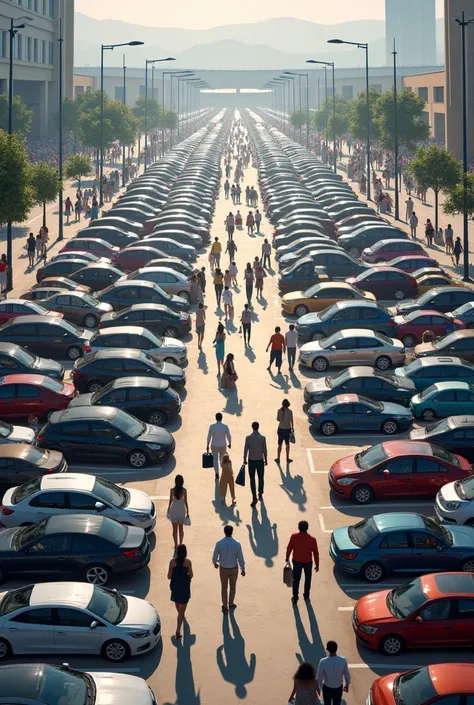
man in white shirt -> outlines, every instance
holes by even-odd
[[[326,649],[329,655],[320,660],[317,672],[316,681],[316,690],[319,696],[322,687],[324,705],[341,705],[343,690],[346,694],[349,689],[349,685],[351,680],[347,660],[343,657],[337,655],[338,644],[332,640],[327,642]]]
[[[207,453],[210,447],[213,455],[216,480],[219,478],[219,461],[226,452],[227,448],[231,449],[231,434],[228,426],[222,422],[223,415],[217,412],[215,416],[216,422],[210,425],[207,438]]]
[[[245,577],[245,564],[241,544],[232,537],[233,531],[233,527],[229,525],[224,527],[224,538],[216,543],[212,558],[215,568],[220,570],[222,606],[222,610],[224,614],[228,613],[229,609],[235,609],[236,605],[235,602],[236,584],[238,576],[238,571],[240,567],[242,577]]]
[[[295,363],[296,355],[297,338],[298,336],[294,324],[291,324],[288,330],[285,335],[285,339],[287,350],[287,357],[289,366],[289,370],[292,371]]]
[[[271,265],[270,261],[270,257],[272,249],[271,243],[268,242],[268,239],[265,238],[264,242],[262,245],[262,265],[265,269],[266,265],[269,269]]]

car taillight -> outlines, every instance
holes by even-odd
[[[14,510],[8,508],[1,505],[0,507],[0,511],[3,515],[8,516],[14,513]]]
[[[188,324],[188,320],[187,319],[184,319],[180,320],[180,322],[182,325],[186,325]]]
[[[90,345],[86,344],[84,347],[84,351],[87,353],[90,353],[91,352],[91,348]]]
[[[394,321],[390,321],[388,324],[389,327],[394,327],[395,325]]]
[[[53,469],[46,469],[44,472],[44,474],[53,474]]]
[[[73,369],[71,374],[72,374],[73,377],[79,377],[81,373],[76,369]]]
[[[130,558],[136,558],[140,557],[141,553],[139,548],[131,550],[123,551],[123,555]]]
[[[313,419],[314,418],[323,416],[322,415],[322,413],[314,413],[316,414],[312,414]]]
[[[418,286],[418,283],[416,279],[415,278],[411,278],[410,280],[410,284],[414,286]]]
[[[351,560],[356,558],[357,554],[355,553],[344,551],[341,552],[342,557],[346,559]]]
[[[173,405],[177,405],[178,404],[178,400],[173,400],[172,403]]]
[[[101,322],[98,323],[98,328],[102,328],[103,326]]]
[[[44,435],[40,434],[38,434],[36,438],[36,442],[44,440]]]

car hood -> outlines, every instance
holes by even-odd
[[[449,531],[453,539],[453,548],[459,547],[463,547],[470,548],[474,547],[474,532],[471,526],[463,525],[454,525],[449,524]]]
[[[69,404],[68,408],[76,407],[80,407],[91,406],[91,402],[93,394],[91,393],[86,393],[84,394],[80,394],[72,399]]]
[[[97,310],[105,314],[109,314],[113,311],[113,307],[111,304],[103,302],[99,302],[97,305]]]
[[[403,406],[399,404],[391,402],[387,402],[383,401],[383,409],[382,414],[393,416],[391,415],[401,416],[409,418],[412,417],[410,410]]]
[[[62,365],[58,362],[51,359],[43,358],[37,358],[33,370],[34,368],[35,373],[39,372],[43,373],[48,376],[61,377],[64,373],[64,369]]]
[[[300,350],[300,354],[305,353],[303,352],[312,353],[317,353],[323,350],[323,349],[318,341],[312,341],[301,346]],[[328,354],[331,352],[326,350],[325,349],[325,353]]]
[[[145,431],[139,436],[138,440],[142,442],[150,443],[155,444],[168,445],[172,443],[172,437],[170,433],[161,427],[149,424],[145,424]]]
[[[290,303],[303,300],[303,298],[301,292],[292,292],[285,294],[281,297],[283,302],[288,303]]]
[[[354,455],[350,455],[342,458],[337,461],[331,466],[330,471],[338,478],[343,476],[357,474],[363,472],[357,466],[354,460]]]
[[[431,342],[427,342],[429,343],[422,343],[418,345],[415,346],[414,351],[415,356],[424,355],[428,355],[434,352],[435,350],[434,344]]]
[[[7,440],[7,442],[22,443],[33,443],[35,436],[35,432],[31,428],[20,426],[13,426],[12,431],[10,435]]]
[[[127,601],[127,612],[124,618],[117,626],[127,628],[149,629],[152,630],[156,623],[158,615],[154,607],[146,600],[130,596],[124,596]]]
[[[163,343],[167,350],[171,350],[179,352],[183,354],[186,352],[186,348],[181,341],[175,338],[163,337]]]
[[[129,498],[128,503],[125,508],[128,511],[132,512],[146,513],[150,513],[152,510],[153,503],[149,496],[146,492],[133,488],[126,488],[129,494]]]
[[[358,601],[355,608],[358,622],[367,624],[374,620],[378,622],[382,620],[387,621],[396,621],[396,618],[392,615],[387,606],[387,595],[392,591],[388,590],[383,590],[371,594],[367,594]]]
[[[167,362],[163,362],[162,373],[166,376],[170,376],[179,379],[183,378],[185,375],[184,371],[177,365],[172,363]]]
[[[414,394],[416,389],[415,383],[410,379],[402,374],[399,373],[397,376],[397,381],[399,390],[409,391]],[[399,368],[402,369],[404,368]]]
[[[298,319],[297,323],[299,327],[307,325],[311,325],[318,324],[322,323],[319,313],[307,313],[302,316]],[[289,294],[288,297],[291,298],[291,294]]]
[[[402,303],[397,304],[396,308],[397,312],[399,315],[403,315],[412,311],[412,309],[413,309],[417,307],[417,303],[415,299],[407,299]]]
[[[354,544],[349,537],[348,526],[344,527],[341,527],[334,530],[332,536],[337,547],[341,551],[355,550],[359,551],[360,547]]]
[[[20,529],[16,527],[15,528],[5,529],[0,532],[0,551],[10,551],[14,537]]]
[[[305,388],[305,391],[310,394],[321,393],[326,392],[324,393],[329,393],[332,391],[331,388],[326,385],[325,378],[321,378],[319,379],[315,379],[308,383]]]
[[[152,705],[152,696],[149,688],[145,680],[136,676],[114,672],[113,673],[99,672],[87,673],[92,679],[96,688],[96,692],[95,705],[131,705]]]

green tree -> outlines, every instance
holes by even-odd
[[[60,192],[62,185],[59,179],[57,169],[45,163],[36,163],[30,167],[30,175],[33,194],[34,202],[43,206],[43,226],[46,226],[46,204],[55,200]]]
[[[333,109],[333,103],[332,96],[328,101],[328,105],[325,101],[322,105],[321,109],[314,114],[313,122],[316,129],[324,135],[326,139],[331,139],[335,131],[336,137],[340,137],[348,132],[349,126],[350,101],[345,100],[342,96],[336,94],[335,109],[335,116]],[[326,111],[328,111],[328,135],[326,135]]]
[[[157,100],[155,99],[148,98],[147,105],[147,128],[148,132],[155,130],[160,126],[160,108]],[[134,115],[139,121],[139,130],[142,135],[145,131],[145,96],[140,96],[132,107],[132,111]]]
[[[413,175],[417,182],[427,188],[432,188],[435,195],[435,224],[436,232],[438,229],[438,211],[439,193],[443,190],[448,190],[459,184],[462,178],[462,170],[460,164],[452,153],[435,145],[432,145],[427,148],[423,147],[419,148],[409,167],[410,173]]]
[[[165,129],[172,130],[176,129],[178,120],[178,117],[176,111],[169,110],[165,110],[160,112],[160,127]]]
[[[34,203],[34,199],[28,155],[21,135],[17,133],[10,135],[0,129],[0,223],[4,224],[10,221],[15,222],[22,222],[27,219],[29,211]]]
[[[75,154],[70,157],[65,166],[65,174],[67,179],[73,179],[77,180],[79,189],[80,187],[82,177],[89,175],[92,169],[92,166],[90,158],[81,154]]]
[[[474,217],[474,174],[468,173],[462,177],[462,182],[447,190],[447,196],[444,202],[443,207],[444,212],[448,215],[454,215],[463,214],[465,209],[470,219]]]
[[[367,139],[367,102],[366,91],[359,92],[355,99],[349,102],[348,118],[349,126],[349,132],[354,139],[365,143]],[[369,88],[370,122],[370,136],[371,142],[377,142],[380,136],[379,125],[375,118],[375,106],[380,97],[380,93],[375,88]]]
[[[120,141],[130,145],[135,139],[138,132],[138,120],[133,114],[130,108],[119,101],[112,101],[104,96],[103,132],[104,148],[109,148],[114,141]],[[79,130],[82,143],[99,151],[101,144],[101,125],[100,92],[85,94],[88,98],[81,101],[81,110],[79,118]],[[99,94],[97,102],[97,93]]]
[[[306,125],[307,115],[306,111],[295,111],[290,114],[290,119],[292,126],[296,129],[300,129]]]
[[[63,115],[63,131],[70,133],[74,133],[77,131],[80,112],[80,100],[72,100],[66,97],[63,101],[62,111]],[[55,112],[53,118],[56,127],[59,127],[59,113]]]
[[[425,101],[407,88],[398,93],[397,100],[397,121],[399,144],[411,150],[419,144],[429,138],[429,127],[423,119],[423,113],[425,106]],[[393,89],[380,95],[374,106],[375,119],[379,126],[380,140],[383,147],[389,150],[394,150],[394,96]]]
[[[107,117],[112,122],[114,137],[114,141],[118,141],[122,144],[127,145],[134,143],[139,133],[139,119],[133,113],[131,108],[119,101],[109,101],[107,107]]]
[[[24,135],[30,131],[33,112],[27,109],[21,97],[16,95],[13,98],[12,108],[13,106],[12,121],[13,131]],[[0,130],[8,131],[8,94],[0,94]]]

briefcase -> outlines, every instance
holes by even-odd
[[[283,580],[284,584],[288,587],[291,587],[293,582],[293,571],[291,566],[290,563],[286,563],[286,564],[283,570]]]
[[[214,461],[213,454],[211,453],[206,452],[202,454],[202,467],[203,469],[212,468],[214,465]]]

